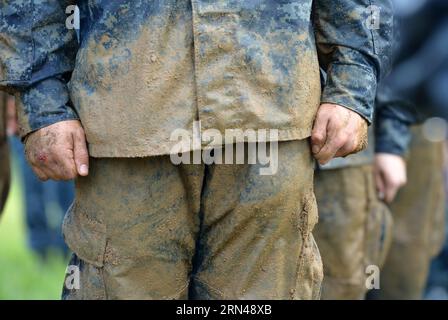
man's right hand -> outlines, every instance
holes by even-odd
[[[49,179],[58,180],[70,180],[76,178],[78,175],[87,177],[89,169],[89,158],[84,131],[79,121],[75,120],[69,120],[56,123],[32,133],[26,138],[25,149],[26,156],[33,170],[40,179],[44,181]]]
[[[389,204],[394,200],[399,189],[407,183],[407,179],[406,162],[402,157],[397,155],[384,153],[378,153],[375,155],[374,176],[379,198]]]

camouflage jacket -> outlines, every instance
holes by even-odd
[[[448,96],[446,88],[448,83],[448,48],[447,44],[448,24],[448,2],[444,0],[422,0],[411,3],[406,0],[394,0],[395,5],[394,52],[394,67],[391,74],[380,83],[377,94],[376,102],[375,129],[370,132],[369,138],[370,142],[368,150],[342,159],[336,159],[323,168],[333,169],[372,163],[375,152],[387,153],[403,156],[407,153],[412,136],[410,129],[411,125],[422,122],[428,117],[435,116],[448,118],[447,106]]]
[[[371,122],[377,81],[388,70],[392,22],[389,0],[163,0],[152,1],[134,0],[81,0],[77,1],[49,0],[32,1],[0,0],[0,87],[19,91],[20,119],[22,135],[59,121],[80,118],[85,130],[91,155],[99,157],[129,157],[168,154],[174,145],[170,135],[177,129],[191,130],[194,120],[201,120],[201,130],[216,129],[222,132],[226,129],[279,129],[279,140],[303,139],[309,136],[317,108],[321,102],[335,103],[353,109]],[[75,31],[66,27],[66,7],[73,4],[78,5],[81,17],[78,45]],[[328,72],[328,78],[322,91],[320,85],[319,66]]]
[[[381,82],[377,93],[376,104],[376,109],[373,126],[369,128],[369,143],[367,148],[361,152],[342,158],[338,158],[331,160],[326,166],[318,166],[322,169],[341,169],[341,168],[373,164],[375,153],[385,153],[405,156],[409,148],[411,137],[410,127],[417,122],[416,111],[413,105],[394,96]]]
[[[395,51],[394,71],[384,80],[378,91],[378,104],[383,107],[385,116],[390,120],[377,128],[377,138],[376,151],[400,154],[406,152],[411,136],[411,131],[404,124],[409,123],[408,119],[412,119],[412,123],[419,123],[430,117],[439,116],[448,120],[448,37],[448,2],[444,0],[422,0],[410,9],[405,1],[396,1],[396,23],[398,31],[396,35],[398,45]]]

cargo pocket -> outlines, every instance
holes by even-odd
[[[318,212],[317,201],[313,190],[310,190],[305,198],[305,202],[303,208],[303,214],[305,215],[304,219],[306,219],[306,224],[307,228],[306,233],[311,233],[318,222]]]
[[[67,267],[62,293],[62,300],[103,300],[107,299],[106,291],[104,281],[103,272],[103,268],[99,268],[89,264],[82,260],[74,253]]]
[[[438,180],[438,187],[435,182],[434,190],[430,198],[432,203],[434,207],[431,213],[432,217],[432,221],[430,236],[430,253],[431,257],[435,257],[442,251],[445,241],[445,224],[446,214],[445,195],[444,182],[442,178],[438,177],[434,177],[435,180]],[[443,159],[443,155],[439,157]]]
[[[320,253],[317,244],[314,239],[313,235],[309,235],[312,241],[312,256],[313,256],[311,269],[312,277],[312,300],[319,300],[321,296],[322,283],[324,278],[323,269],[323,265]]]
[[[322,280],[323,282],[323,266],[319,250],[311,232],[318,220],[316,199],[313,192],[310,192],[308,196],[306,196],[302,214],[300,218],[299,225],[302,246],[299,255],[296,288],[292,297],[293,299],[308,300],[315,300],[320,299]]]
[[[380,268],[384,265],[392,240],[393,224],[392,216],[389,210],[385,204],[377,200],[373,200],[373,204],[370,211],[367,219],[366,242],[366,266],[374,265]]]
[[[75,201],[68,210],[63,220],[62,229],[64,239],[68,247],[82,260],[96,267],[103,267],[106,244],[106,226],[96,218],[101,215],[103,214],[96,212],[95,216],[89,213],[89,211],[80,205],[75,198]]]
[[[321,289],[323,278],[323,266],[319,250],[312,234],[310,234],[302,248],[298,269],[297,283],[296,287],[295,294],[292,298],[302,300],[320,300]]]

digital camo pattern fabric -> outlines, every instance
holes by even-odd
[[[200,120],[202,130],[249,129],[270,128],[279,130],[279,140],[303,139],[310,135],[313,120],[320,102],[336,103],[354,110],[371,122],[377,80],[388,71],[392,24],[389,0],[252,0],[212,1],[208,0],[108,1],[67,1],[49,0],[35,1],[1,0],[0,5],[0,87],[20,91],[21,121],[22,135],[59,121],[80,118],[84,126],[92,155],[97,157],[140,156],[168,154],[172,147],[171,134],[176,128],[190,129],[194,120]],[[81,20],[78,45],[75,31],[67,28],[65,9],[70,3],[79,5]],[[381,11],[378,28],[369,26],[373,5]],[[321,91],[319,67],[327,71],[328,79]]]
[[[313,191],[313,162],[308,139],[279,143],[279,169],[276,175],[259,175],[260,165],[172,165],[169,156],[138,158],[92,158],[90,174],[77,180],[76,199],[65,219],[63,229],[66,242],[75,255],[69,264],[80,272],[79,287],[66,286],[63,293],[65,299],[318,299],[323,275],[321,258],[311,231],[317,222],[317,206]]]

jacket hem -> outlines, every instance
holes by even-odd
[[[150,141],[136,145],[123,143],[123,141],[118,142],[114,141],[111,141],[107,143],[89,143],[89,156],[96,158],[138,158],[156,156],[161,156],[173,154],[172,150],[176,142],[168,143],[162,143],[155,141]],[[272,142],[276,141],[280,142],[284,141],[301,140],[305,139],[311,136],[312,127],[311,126],[302,129],[298,128],[284,129],[278,130],[278,139],[274,139],[266,138],[267,142]],[[203,150],[204,147],[200,148],[191,148],[184,151],[189,152]]]

